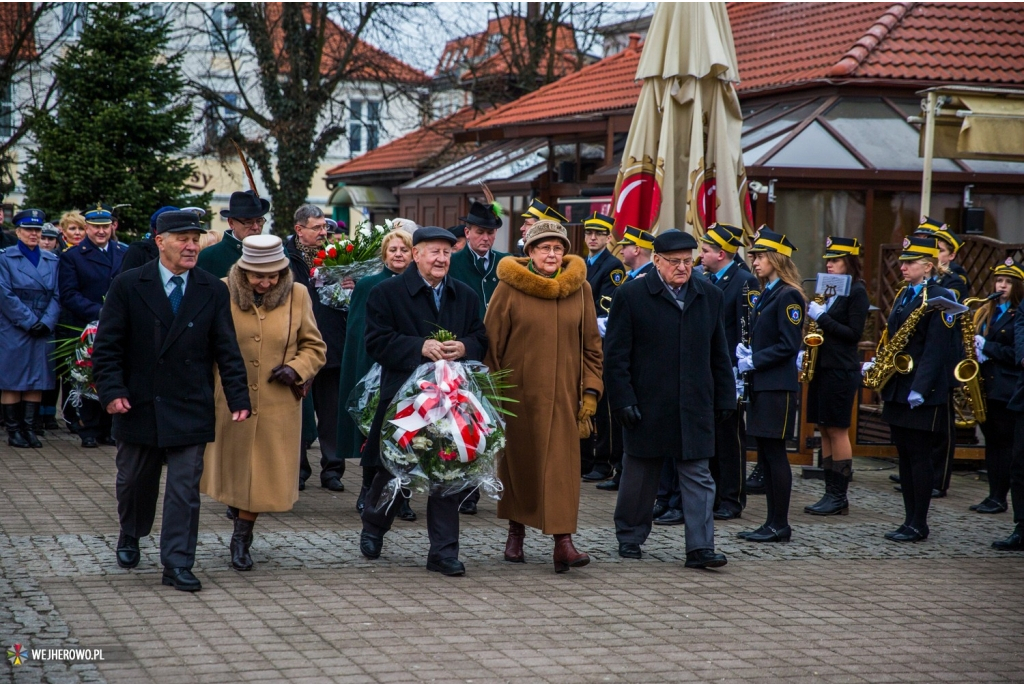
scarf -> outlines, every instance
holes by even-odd
[[[296,246],[307,268],[310,269],[313,267],[313,260],[321,249],[323,249],[320,245],[306,246],[296,241]]]

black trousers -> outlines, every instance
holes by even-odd
[[[139,539],[151,533],[154,522],[163,461],[167,461],[167,473],[160,540],[162,565],[169,568],[193,568],[199,525],[200,501],[199,485],[202,473],[205,443],[164,449],[158,447],[118,441],[116,461],[117,473],[115,486],[121,532]]]
[[[607,399],[603,396],[599,401],[594,419],[594,432],[589,439],[581,440],[581,476],[595,470],[611,475],[614,464],[621,463],[623,448],[621,426],[612,418],[610,406]]]
[[[766,525],[779,529],[788,525],[788,513],[790,505],[792,484],[792,471],[789,463],[784,439],[757,437],[759,458],[763,458],[765,478],[767,514],[766,519]]]
[[[1016,416],[1012,457],[1010,467],[1010,492],[1012,500],[1014,522],[1018,524],[1024,524],[1024,414],[1017,413]]]
[[[933,470],[933,488],[942,492],[948,491],[950,483],[956,446],[955,411],[951,392],[947,405],[948,417],[948,439],[936,445],[932,456]]]
[[[333,477],[343,478],[347,462],[339,456],[337,438],[339,402],[340,368],[321,369],[315,377],[311,389],[316,417],[318,440],[321,453],[321,469],[320,478],[322,483]],[[304,449],[300,466],[300,475],[303,482],[311,476],[312,470]]]
[[[901,489],[905,507],[905,524],[913,527],[919,531],[923,531],[927,524],[927,517],[935,478],[934,467],[934,455],[945,450],[945,444],[948,436],[943,432],[935,432],[890,425],[891,435],[899,456],[899,470]]]
[[[1010,471],[1013,453],[1015,426],[1017,422],[1016,413],[1008,410],[1006,402],[991,399],[986,401],[987,421],[979,425],[985,437],[985,461],[989,486],[989,497],[999,502],[1005,503],[1010,489]]]
[[[731,418],[715,424],[715,454],[708,464],[716,486],[715,510],[725,509],[734,514],[740,514],[745,506],[746,500],[744,485],[746,477],[745,440],[745,424],[742,417],[742,412],[737,411]]]
[[[430,548],[428,554],[428,561],[439,561],[446,558],[457,558],[459,554],[459,507],[466,494],[461,492],[446,496],[432,494],[427,497],[427,525]],[[364,532],[382,536],[389,531],[399,510],[399,502],[397,498],[391,505],[386,501],[380,501],[382,490],[393,477],[385,468],[379,467],[367,493],[362,518]]]
[[[78,432],[79,436],[83,438],[90,437],[99,440],[110,436],[112,419],[103,406],[96,400],[82,398],[82,405],[78,410],[81,422]]]

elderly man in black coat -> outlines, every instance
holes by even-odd
[[[623,427],[624,453],[622,474],[614,518],[621,557],[638,559],[652,525],[652,509],[664,460],[673,460],[678,474],[686,523],[686,567],[718,568],[727,562],[725,556],[714,551],[713,507],[716,488],[709,470],[709,459],[715,452],[715,422],[728,419],[736,409],[736,394],[724,327],[723,296],[721,290],[702,279],[691,279],[695,239],[688,234],[673,230],[661,234],[654,240],[654,273],[621,286],[613,298],[605,339],[605,380],[611,408]]]
[[[438,361],[482,360],[488,346],[478,298],[472,288],[448,276],[454,235],[440,227],[421,227],[413,235],[413,256],[415,267],[377,285],[370,293],[367,304],[365,340],[368,353],[382,368],[379,406],[370,429],[363,456],[363,466],[379,466],[380,436],[385,413],[395,394],[420,364]],[[463,575],[466,569],[459,559],[459,505],[464,494],[450,495],[430,494],[427,505],[427,523],[430,547],[426,569],[448,575]],[[392,475],[384,468],[380,468],[366,496],[360,545],[361,554],[370,559],[379,558],[385,533],[389,530],[398,511],[398,502],[382,501],[381,494]],[[427,338],[440,329],[453,333],[457,340],[442,342]]]
[[[158,217],[156,240],[161,258],[115,278],[101,313],[93,354],[94,371],[100,403],[113,415],[113,434],[117,441],[116,488],[120,529],[116,562],[125,569],[139,564],[139,538],[149,534],[153,525],[163,461],[168,464],[161,534],[161,559],[164,569],[162,583],[186,591],[201,590],[201,582],[192,574],[198,531],[200,503],[199,489],[205,445],[215,438],[214,363],[218,369],[227,403],[236,422],[246,420],[251,410],[246,370],[236,340],[226,285],[195,266],[202,228],[193,212],[169,211]]]

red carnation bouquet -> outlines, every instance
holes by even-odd
[[[83,398],[99,400],[94,379],[92,357],[95,338],[98,326],[98,320],[86,325],[79,336],[57,341],[53,355],[59,361],[57,365],[61,375],[69,380],[72,388],[67,399],[74,407],[81,407]]]
[[[344,289],[341,284],[347,277],[355,280],[379,272],[383,267],[380,252],[383,236],[392,230],[392,221],[386,220],[383,225],[372,226],[367,220],[356,227],[351,237],[346,236],[326,243],[314,259],[310,275],[323,304],[339,309],[346,307],[351,297],[351,290]]]

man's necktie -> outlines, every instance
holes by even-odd
[[[486,273],[488,265],[486,257],[477,257],[478,268],[481,273]]]
[[[183,287],[184,281],[182,277],[176,275],[171,277],[170,282],[174,284],[174,287],[169,294],[169,299],[172,311],[176,315],[183,297]]]

